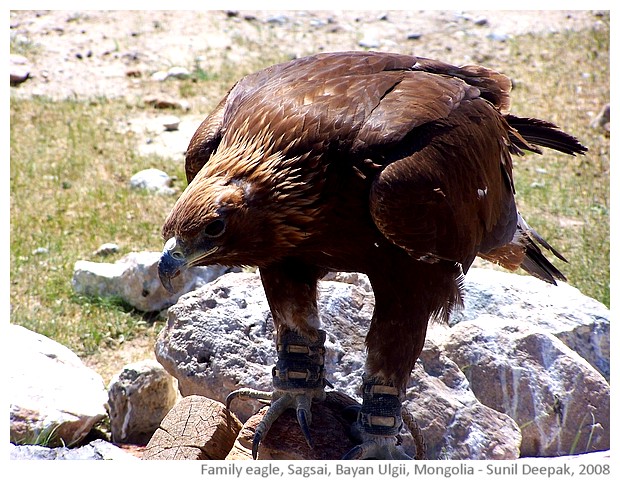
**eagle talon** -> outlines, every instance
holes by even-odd
[[[251,399],[258,400],[259,402],[268,404],[272,401],[273,393],[271,392],[265,392],[249,388],[242,388],[232,392],[226,397],[225,404],[227,409],[230,409],[230,406],[233,400],[238,398],[243,399]]]
[[[247,388],[242,388],[232,392],[226,398],[227,409],[235,398],[270,401],[271,405],[256,429],[252,446],[253,459],[257,458],[260,443],[279,416],[288,408],[294,408],[301,431],[309,447],[313,448],[313,443],[310,432],[310,425],[312,420],[311,405],[313,399],[323,400],[325,396],[324,387],[332,385],[324,378],[324,359],[325,351],[324,344],[326,336],[325,331],[319,330],[317,340],[312,342],[291,331],[287,331],[281,334],[277,346],[278,360],[272,372],[273,376],[274,392],[270,393]]]
[[[382,460],[411,460],[412,458],[405,453],[400,446],[397,446],[396,437],[392,436],[371,435],[367,435],[368,440],[354,447],[341,458],[344,460],[381,459]]]
[[[425,453],[425,448],[420,429],[410,413],[402,407],[399,391],[396,387],[382,383],[379,379],[364,376],[362,385],[363,403],[361,407],[355,405],[348,408],[349,411],[358,411],[357,420],[352,425],[351,434],[361,442],[344,455],[343,460],[360,459],[397,459],[401,460],[412,459],[398,444],[396,435],[398,435],[404,424],[409,428],[416,444],[416,458],[421,459]]]

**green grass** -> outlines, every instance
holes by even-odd
[[[587,112],[597,113],[609,100],[609,36],[594,30],[589,36],[564,33],[516,40],[511,47],[514,59],[526,67],[520,69],[517,86],[514,91],[512,111],[518,115],[539,117],[554,122],[565,131],[574,135],[590,149],[586,155],[574,157],[548,150],[542,155],[529,154],[521,158],[515,158],[514,176],[519,208],[529,224],[537,230],[569,260],[568,264],[554,262],[568,277],[569,283],[609,306],[610,299],[609,278],[610,236],[610,163],[609,138],[601,131],[590,127],[591,118]],[[573,62],[567,56],[577,51],[581,61]],[[571,68],[578,64],[578,72]]]
[[[113,261],[132,251],[161,249],[160,227],[175,198],[146,194],[128,188],[129,178],[140,169],[157,167],[179,178],[178,187],[184,188],[183,165],[156,156],[142,157],[135,153],[136,142],[131,133],[120,133],[117,127],[129,118],[144,113],[139,106],[126,104],[124,100],[54,101],[45,98],[11,99],[11,226],[11,321],[53,338],[82,354],[89,354],[104,346],[114,344],[153,328],[142,315],[113,300],[78,298],[71,289],[74,262],[84,259],[102,261],[91,254],[101,244],[112,240],[121,246],[121,252],[104,260]],[[609,306],[609,138],[588,126],[591,119],[587,112],[597,113],[609,99],[609,30],[514,38],[509,63],[494,66],[517,80],[513,96],[513,113],[550,120],[581,139],[590,150],[586,157],[572,157],[549,151],[542,156],[532,155],[515,159],[515,175],[519,208],[528,222],[571,261],[567,266],[556,263],[567,275],[571,284]],[[171,82],[165,87],[184,97],[206,96],[213,106],[237,78],[248,72],[285,59],[276,49],[256,44],[257,54],[241,66],[224,58],[215,65],[197,63],[189,80]],[[33,253],[42,246],[48,253]]]
[[[132,108],[116,101],[82,102],[69,101],[55,102],[44,99],[23,100],[14,98],[11,102],[11,293],[12,321],[51,337],[86,354],[102,344],[129,335],[144,324],[141,316],[112,302],[80,299],[74,296],[71,285],[74,263],[81,259],[101,260],[93,257],[92,252],[102,243],[113,241],[121,245],[121,251],[110,262],[131,251],[147,249],[157,250],[161,248],[160,227],[173,201],[168,197],[147,194],[129,188],[129,178],[140,169],[155,167],[184,179],[182,165],[156,157],[143,158],[135,154],[131,135],[117,132],[119,119],[132,114]],[[46,249],[45,253],[35,253],[38,248]]]

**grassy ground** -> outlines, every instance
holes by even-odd
[[[154,335],[160,328],[137,312],[109,301],[78,298],[72,292],[71,281],[75,260],[94,259],[92,253],[101,244],[112,240],[123,247],[119,253],[105,261],[114,261],[130,251],[161,249],[160,227],[175,198],[145,194],[128,188],[129,177],[143,168],[160,168],[183,179],[183,166],[157,156],[141,157],[134,153],[136,141],[131,134],[118,132],[118,124],[142,111],[143,107],[118,100],[98,99],[88,102],[12,98],[11,109],[11,321],[48,336],[85,355],[140,334]],[[589,35],[565,33],[540,37],[530,36],[512,39],[510,64],[494,64],[493,57],[485,64],[509,73],[516,83],[513,99],[513,113],[547,118],[581,139],[591,149],[585,157],[571,157],[547,151],[544,156],[529,155],[514,162],[519,207],[527,221],[571,261],[561,267],[573,285],[609,306],[609,138],[588,126],[591,119],[586,112],[598,112],[609,99],[609,32],[593,32]],[[217,75],[207,75],[198,68],[193,78],[170,86],[178,96],[208,95],[214,105],[237,76],[225,66]],[[248,71],[280,59],[270,55],[246,67]],[[183,189],[184,179],[177,184]]]

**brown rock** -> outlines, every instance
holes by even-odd
[[[184,398],[169,412],[149,442],[142,458],[144,460],[223,460],[231,449],[242,426],[238,419],[219,402],[204,397],[192,395]]]
[[[310,426],[310,430],[314,445],[314,449],[310,449],[305,440],[298,424],[294,410],[290,409],[286,411],[279,417],[261,443],[258,452],[258,459],[289,460],[328,460],[339,459],[357,443],[350,437],[350,426],[356,415],[348,415],[344,410],[347,406],[359,404],[353,399],[337,391],[329,391],[325,401],[312,403],[312,422]],[[232,449],[225,459],[230,460],[252,460],[252,441],[256,429],[267,410],[266,406],[245,423],[236,440]]]

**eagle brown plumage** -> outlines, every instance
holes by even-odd
[[[317,305],[317,281],[329,271],[353,271],[368,274],[375,296],[375,309],[366,338],[367,358],[363,383],[363,402],[357,423],[362,443],[348,457],[402,457],[393,439],[402,423],[400,408],[408,378],[422,349],[429,319],[445,319],[461,301],[462,278],[477,255],[512,270],[520,268],[552,284],[565,277],[542,253],[541,246],[562,259],[521,217],[515,205],[511,155],[543,146],[571,154],[587,151],[578,141],[549,122],[509,114],[511,82],[506,76],[479,66],[457,67],[433,60],[406,55],[368,52],[318,54],[273,66],[241,79],[197,129],[186,152],[186,171],[189,184],[170,213],[162,229],[166,244],[159,266],[161,281],[171,289],[170,279],[188,266],[214,264],[258,266],[277,332],[278,357],[269,419],[256,431],[254,450],[274,419],[288,406],[296,408],[300,425],[309,442],[310,401],[324,399],[323,341]]]

